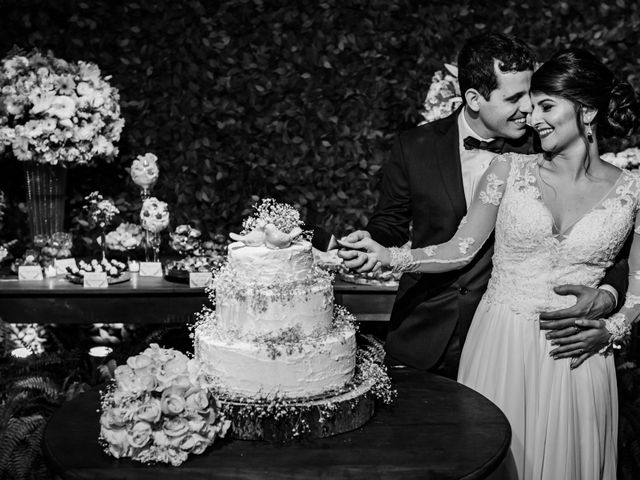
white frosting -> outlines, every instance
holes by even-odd
[[[286,398],[310,397],[343,387],[353,377],[355,366],[355,330],[351,328],[343,328],[328,333],[311,342],[303,342],[298,345],[277,345],[278,355],[274,356],[265,345],[244,341],[221,339],[213,329],[206,333],[204,328],[196,331],[195,340],[195,356],[207,364],[208,370],[230,392],[245,396],[257,398],[277,395]]]
[[[278,249],[272,249],[265,246],[246,246],[241,242],[232,242],[228,248],[228,264],[236,273],[240,280],[244,279],[262,284],[287,283],[306,279],[312,271],[313,257],[310,243],[306,241],[299,241],[286,248]]]
[[[307,287],[301,286],[294,289],[290,294],[282,296],[282,292],[276,289],[261,289],[257,292],[250,290],[244,291],[242,295],[230,295],[224,290],[219,291],[216,300],[216,309],[219,327],[228,330],[237,330],[240,336],[257,336],[271,333],[280,330],[298,326],[303,334],[309,335],[315,332],[323,332],[328,330],[332,322],[333,306],[333,289],[329,279],[319,278],[316,284]]]
[[[254,398],[269,397],[308,398],[341,388],[353,378],[355,367],[355,329],[347,322],[337,322],[333,328],[333,291],[330,276],[314,271],[311,244],[306,241],[298,241],[285,248],[275,249],[262,246],[247,246],[241,242],[232,243],[228,249],[228,265],[219,272],[215,279],[216,313],[196,328],[194,345],[196,356],[208,366],[209,373],[219,381],[223,388],[234,394]]]

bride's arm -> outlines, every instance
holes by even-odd
[[[494,229],[499,207],[504,191],[511,164],[509,156],[498,156],[493,159],[491,164],[479,183],[473,200],[467,214],[461,222],[456,233],[448,242],[415,249],[391,248],[385,248],[369,238],[346,246],[354,248],[365,248],[370,262],[379,262],[383,266],[391,266],[397,271],[402,271],[434,273],[459,269],[470,263],[479,250],[491,235]]]
[[[605,327],[609,334],[609,343],[599,353],[604,353],[614,348],[618,348],[627,343],[630,338],[633,325],[640,320],[640,210],[636,215],[635,223],[629,257],[628,261],[629,265],[629,283],[625,302],[620,311],[604,321]]]

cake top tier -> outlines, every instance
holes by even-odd
[[[266,247],[272,249],[288,248],[303,232],[299,212],[292,206],[276,202],[272,199],[264,199],[261,204],[254,206],[255,211],[254,215],[244,220],[243,225],[243,231],[239,234],[231,233],[230,237],[237,242],[241,242],[248,247]]]
[[[297,241],[285,248],[270,248],[263,246],[246,247],[242,242],[235,242],[229,245],[228,263],[234,271],[238,280],[260,284],[278,284],[304,281],[312,275],[313,265],[313,259],[310,243],[305,241]]]

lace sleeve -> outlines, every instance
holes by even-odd
[[[467,214],[462,220],[455,235],[446,243],[414,249],[391,248],[389,253],[391,258],[390,263],[394,270],[401,271],[434,273],[458,269],[463,267],[471,261],[490,236],[494,228],[500,203],[503,195],[511,163],[508,156],[496,156],[480,181],[474,198],[470,206]]]
[[[602,349],[600,353],[605,353],[609,352],[614,348],[619,348],[630,340],[632,326],[640,317],[640,210],[636,216],[631,247],[628,261],[629,263],[629,283],[625,303],[618,313],[605,320],[605,325],[611,336],[609,344]]]

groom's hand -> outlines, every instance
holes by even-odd
[[[572,325],[575,318],[598,319],[607,316],[615,307],[616,300],[611,292],[603,289],[593,288],[580,285],[563,285],[553,288],[558,295],[574,295],[577,301],[573,306],[563,309],[547,312],[540,313],[540,320],[548,321],[546,330],[557,330],[566,328]]]
[[[339,257],[343,259],[344,266],[350,270],[360,270],[368,261],[367,255],[355,250],[347,250],[341,249],[337,252]],[[348,243],[354,243],[364,239],[365,238],[371,238],[369,231],[360,230],[351,233],[341,239]]]
[[[576,368],[588,358],[600,350],[608,337],[601,321],[596,319],[604,317],[614,309],[616,301],[612,293],[606,290],[577,285],[563,285],[555,288],[556,293],[560,295],[574,295],[577,299],[576,304],[571,307],[549,312],[541,312],[540,317],[540,330],[548,330],[546,336],[552,343],[560,346],[549,353],[556,359],[574,357],[571,368]]]

